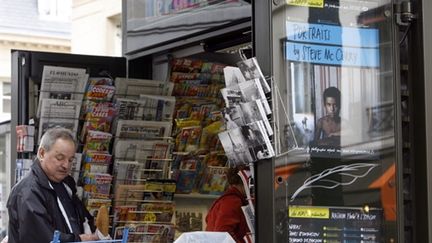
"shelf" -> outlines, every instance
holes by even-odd
[[[176,193],[174,196],[174,200],[179,199],[207,199],[212,200],[216,199],[220,197],[220,195],[204,194],[194,193],[188,194],[184,194]]]

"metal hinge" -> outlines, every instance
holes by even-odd
[[[396,19],[396,23],[399,25],[403,26],[407,26],[414,22],[417,17],[413,10],[412,2],[408,1],[404,1],[399,3],[394,4],[394,11]]]

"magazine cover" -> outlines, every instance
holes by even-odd
[[[81,130],[80,138],[82,142],[87,135],[87,131],[94,130],[104,132],[111,132],[111,125],[113,120],[117,113],[117,109],[112,103],[108,102],[94,103],[96,102],[86,101],[82,108],[88,110],[83,114],[85,120]]]
[[[92,85],[104,85],[113,86],[114,84],[113,80],[111,78],[107,77],[89,77],[86,90],[88,90],[88,87]]]
[[[112,175],[105,173],[87,173],[83,179],[84,188],[84,192],[91,195],[91,194],[98,195],[105,197],[105,198],[109,196],[112,182]],[[97,197],[93,197],[91,198],[95,198]]]
[[[136,212],[138,207],[139,206],[135,205],[133,205],[138,203],[136,202],[134,204],[129,205],[118,205],[118,203],[116,200],[116,205],[114,208],[114,220],[113,218],[114,225],[124,225],[128,222],[132,222],[135,221],[136,217],[135,211]]]
[[[184,157],[180,162],[178,168],[174,170],[172,178],[176,180],[176,193],[185,193],[183,194],[191,193],[195,189],[196,185],[196,180],[200,172],[202,164],[200,157]]]
[[[110,133],[91,130],[87,133],[83,150],[85,152],[89,151],[93,151],[104,152],[102,151],[108,152],[112,137],[112,133]]]
[[[218,195],[222,194],[225,190],[226,186],[228,185],[226,177],[226,171],[227,167],[223,167],[207,166],[207,168],[205,169],[203,177],[201,181],[200,186],[199,192],[205,194],[211,194]]]
[[[185,127],[181,128],[176,138],[176,146],[175,151],[180,152],[185,152],[196,151],[199,147],[199,143],[202,131],[202,127],[200,126],[192,126],[188,127]]]
[[[141,211],[137,216],[137,220],[139,221],[143,221],[157,223],[170,223],[172,220],[174,214],[175,206],[174,202],[160,202],[156,203],[148,202],[140,205],[139,210],[140,211]]]
[[[116,104],[112,102],[85,100],[84,99],[81,110],[80,119],[88,119],[102,117],[111,117],[117,114],[117,109]]]
[[[202,129],[202,134],[200,139],[199,148],[200,150],[205,151],[216,151],[221,149],[217,147],[221,144],[220,143],[218,136],[218,132],[219,134],[224,128],[224,123],[221,121],[214,121]]]
[[[115,91],[115,87],[110,85],[93,84],[89,84],[85,93],[84,99],[88,100],[107,101],[111,101],[114,95]]]
[[[86,163],[105,164],[109,164],[111,163],[112,155],[107,152],[89,151],[87,151],[84,155],[84,160],[82,160]]]
[[[201,73],[219,74],[222,74],[224,69],[226,66],[226,64],[219,63],[213,62],[204,61],[201,68]]]
[[[217,97],[218,93],[218,90],[224,87],[226,87],[222,84],[218,83],[214,84],[210,84],[206,81],[200,80],[181,80],[174,84],[173,96],[185,96],[208,97]]]
[[[196,231],[200,231],[204,230],[203,227],[203,213],[206,213],[197,209],[194,211],[190,210],[190,211],[182,209],[180,210],[176,210],[175,215],[175,224],[179,233],[186,232]]]
[[[171,61],[170,65],[171,69],[171,72],[175,72],[192,73],[199,73],[201,70],[204,61],[199,59],[179,58],[173,58]]]
[[[82,171],[84,177],[87,173],[108,173],[110,167],[112,155],[105,151],[100,152],[96,151],[86,151],[85,155],[84,153]]]

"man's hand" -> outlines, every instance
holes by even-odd
[[[99,237],[97,235],[93,234],[82,234],[80,235],[81,241],[94,241],[99,240]]]

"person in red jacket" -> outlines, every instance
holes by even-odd
[[[243,237],[250,232],[245,217],[241,208],[242,206],[247,205],[246,194],[241,178],[238,174],[239,168],[229,168],[227,171],[227,177],[229,186],[222,196],[215,201],[209,211],[206,218],[206,225],[207,223],[206,231],[228,232],[236,242],[244,242]]]

